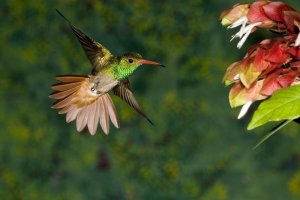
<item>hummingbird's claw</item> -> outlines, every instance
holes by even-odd
[[[91,90],[93,93],[98,95],[101,94],[101,90],[100,92],[98,89],[99,82],[98,82],[94,83],[94,84],[91,88]]]
[[[91,91],[95,92],[93,91],[97,90],[99,83],[98,81],[94,81],[93,85],[91,89]]]

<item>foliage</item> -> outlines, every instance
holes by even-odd
[[[9,0],[0,2],[0,67],[1,71],[0,88],[0,199],[148,199],[202,199],[206,200],[219,199],[299,199],[299,127],[292,124],[284,128],[285,134],[280,135],[254,152],[250,150],[258,137],[242,134],[246,121],[234,121],[235,113],[227,109],[226,91],[221,87],[219,82],[226,67],[233,60],[243,55],[225,40],[230,36],[225,35],[217,21],[220,11],[236,2],[230,1],[169,1],[138,0],[40,1],[24,1]],[[93,137],[86,133],[76,133],[75,124],[66,124],[64,116],[59,116],[55,110],[50,109],[52,101],[47,95],[51,92],[50,85],[55,82],[54,77],[59,74],[86,74],[90,72],[90,64],[65,21],[56,13],[55,8],[59,9],[76,25],[116,54],[134,51],[141,53],[144,58],[159,61],[167,66],[164,70],[146,67],[137,71],[132,78],[132,86],[137,98],[155,124],[154,128],[117,98],[113,99],[120,114],[121,129],[113,129],[107,137],[100,131]],[[266,33],[258,33],[252,40],[259,41]],[[291,1],[295,7],[300,8],[300,3]]]
[[[249,131],[250,130],[257,127],[262,125],[270,121],[292,120],[297,118],[300,117],[300,86],[296,85],[298,86],[293,86],[288,88],[282,89],[273,94],[271,98],[267,101],[262,102],[254,114],[252,119],[248,126]]]
[[[267,29],[280,35],[275,38],[267,38],[258,43],[251,46],[242,60],[235,62],[229,66],[223,79],[226,85],[234,84],[229,93],[229,99],[231,107],[243,106],[239,115],[238,120],[246,114],[252,103],[259,100],[264,100],[255,112],[253,117],[248,126],[248,130],[258,127],[270,121],[288,120],[273,130],[261,140],[260,144],[288,123],[300,116],[299,101],[299,86],[292,85],[299,85],[300,72],[299,68],[300,64],[300,12],[283,2],[275,2],[263,0],[259,0],[251,3],[244,3],[236,4],[231,8],[222,12],[221,17],[221,24],[230,28],[235,28],[240,26],[240,30],[234,35],[232,35],[232,40],[236,38],[241,38],[237,46],[240,49],[250,34],[258,29]],[[277,93],[273,93],[279,90],[281,90]],[[291,87],[284,90],[287,87]]]

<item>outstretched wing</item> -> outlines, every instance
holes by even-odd
[[[99,123],[105,134],[109,134],[110,124],[110,120],[118,129],[119,125],[116,109],[108,93],[106,93],[99,96],[91,93],[90,89],[93,84],[89,81],[89,77],[83,76],[66,75],[56,77],[60,82],[50,87],[55,91],[49,95],[49,97],[57,100],[52,106],[52,108],[60,110],[58,114],[66,114],[66,119],[67,123],[76,120],[76,125],[77,131],[81,132],[86,126],[92,135],[96,133]]]
[[[58,13],[68,22],[70,26],[77,38],[85,52],[90,61],[93,66],[93,72],[96,72],[110,60],[113,56],[109,50],[99,43],[95,41],[84,33],[79,29],[72,24],[61,12],[57,10]]]
[[[130,84],[129,79],[125,79],[118,85],[113,88],[113,93],[117,96],[119,97],[127,103],[132,107],[140,114],[144,117],[153,125],[153,123],[144,112],[143,110],[138,103],[133,94],[132,91]]]

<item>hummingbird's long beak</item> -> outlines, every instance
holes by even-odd
[[[142,65],[142,64],[155,65],[162,67],[166,67],[165,66],[157,62],[152,61],[148,60],[146,60],[142,59],[137,62]]]

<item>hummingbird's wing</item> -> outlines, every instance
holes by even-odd
[[[144,117],[153,125],[153,123],[144,112],[143,110],[138,103],[133,94],[132,91],[129,80],[128,78],[124,80],[120,82],[121,83],[113,88],[113,93],[117,96],[119,97],[127,103],[132,107],[140,114]]]
[[[93,72],[98,72],[99,69],[103,66],[107,64],[109,60],[113,57],[112,53],[105,47],[88,36],[79,29],[72,24],[61,12],[57,10],[58,13],[67,21],[68,21],[71,28],[81,45],[90,61],[93,66]]]
[[[60,82],[51,87],[54,91],[49,97],[58,100],[51,107],[55,109],[60,109],[59,114],[66,114],[66,122],[68,123],[76,119],[76,127],[79,132],[83,130],[87,126],[89,132],[93,135],[96,133],[99,122],[105,134],[108,134],[110,126],[109,127],[110,120],[119,129],[119,124],[116,109],[108,93],[106,93],[99,96],[92,93],[90,89],[93,85],[87,76],[81,76],[68,75],[64,76],[59,76],[55,78]]]

